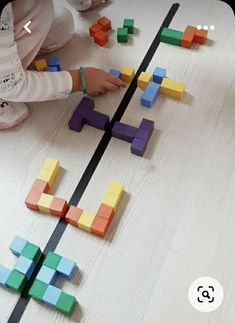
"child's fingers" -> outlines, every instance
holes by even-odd
[[[112,76],[113,75],[108,75],[107,78],[107,80],[113,84],[117,85],[119,87],[126,87],[126,83],[120,79]]]
[[[105,88],[109,91],[117,91],[120,87],[117,85],[107,81],[104,86],[105,86]]]

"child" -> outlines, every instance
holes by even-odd
[[[70,12],[57,0],[55,0],[56,6],[53,5],[53,0],[21,0],[9,1],[5,0],[6,3],[9,2],[0,13],[0,125],[0,129],[10,128],[22,122],[28,115],[28,108],[23,102],[45,101],[66,98],[69,94],[86,88],[86,94],[94,96],[105,93],[108,91],[115,91],[126,84],[119,79],[113,77],[103,70],[90,67],[86,67],[79,70],[75,70],[56,72],[39,72],[27,69],[34,60],[36,56],[50,52],[63,46],[72,38],[74,30],[73,18]],[[105,1],[102,0],[67,0],[76,9],[81,11],[93,8]],[[30,28],[31,34],[27,33],[23,26],[31,20]]]

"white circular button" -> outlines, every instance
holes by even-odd
[[[209,277],[203,277],[196,279],[190,286],[188,292],[188,296],[190,304],[197,310],[201,312],[210,312],[216,310],[221,304],[223,300],[224,295],[222,286],[221,285],[216,279]]]

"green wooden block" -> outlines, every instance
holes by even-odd
[[[128,29],[128,32],[129,34],[133,34],[134,30],[134,19],[124,19],[123,27]]]
[[[63,292],[62,292],[56,304],[56,309],[61,312],[70,316],[72,315],[77,302],[76,298],[75,297],[70,295]]]
[[[29,291],[29,295],[33,298],[37,300],[42,301],[44,295],[47,289],[48,286],[49,285],[36,279],[31,287]]]
[[[6,282],[6,286],[13,290],[18,292],[21,293],[26,284],[27,280],[26,276],[19,272],[15,270],[12,270]]]
[[[37,263],[42,253],[39,247],[29,242],[27,242],[24,247],[21,254],[22,255],[27,258],[33,260],[34,263]]]
[[[183,32],[176,30],[164,27],[162,31],[160,37],[160,41],[163,42],[175,45],[181,46],[181,39],[183,35]]]
[[[117,38],[118,42],[128,42],[128,28],[118,28],[117,31]]]
[[[52,269],[56,270],[60,261],[62,257],[50,251],[47,255],[43,263],[46,266]]]

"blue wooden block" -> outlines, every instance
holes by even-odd
[[[51,306],[56,306],[56,304],[62,292],[62,290],[53,286],[49,285],[48,286],[46,290],[46,291],[43,296],[43,301],[47,304]]]
[[[25,257],[21,255],[20,256],[18,259],[14,268],[16,270],[28,277],[29,279],[32,274],[34,270],[35,266],[35,264],[32,260]]]
[[[12,253],[18,257],[19,257],[22,252],[23,249],[27,241],[24,239],[18,236],[16,236],[11,244],[9,248],[12,252]]]
[[[60,61],[59,57],[55,56],[51,57],[48,59],[48,66],[55,66],[59,68],[59,72],[61,70],[60,65]]]
[[[48,66],[47,69],[47,71],[51,72],[55,72],[60,71],[60,68],[57,66]]]
[[[68,279],[71,279],[77,268],[77,266],[76,262],[67,258],[63,257],[62,257],[59,263],[57,268],[57,272],[62,276]]]
[[[160,90],[160,85],[156,83],[152,82],[150,82],[145,89],[141,97],[141,105],[145,106],[146,107],[151,107],[153,104]]]
[[[166,70],[165,68],[157,67],[156,67],[153,73],[153,82],[155,82],[159,84],[161,84],[164,77],[166,77]]]
[[[110,69],[109,72],[109,74],[113,76],[113,77],[120,78],[120,74],[121,74],[119,70],[114,69]]]
[[[0,285],[6,286],[6,282],[11,272],[11,270],[1,265],[0,266]]]
[[[55,282],[57,277],[56,270],[55,270],[43,265],[40,270],[36,278],[37,279],[47,284],[52,284],[52,286]]]

